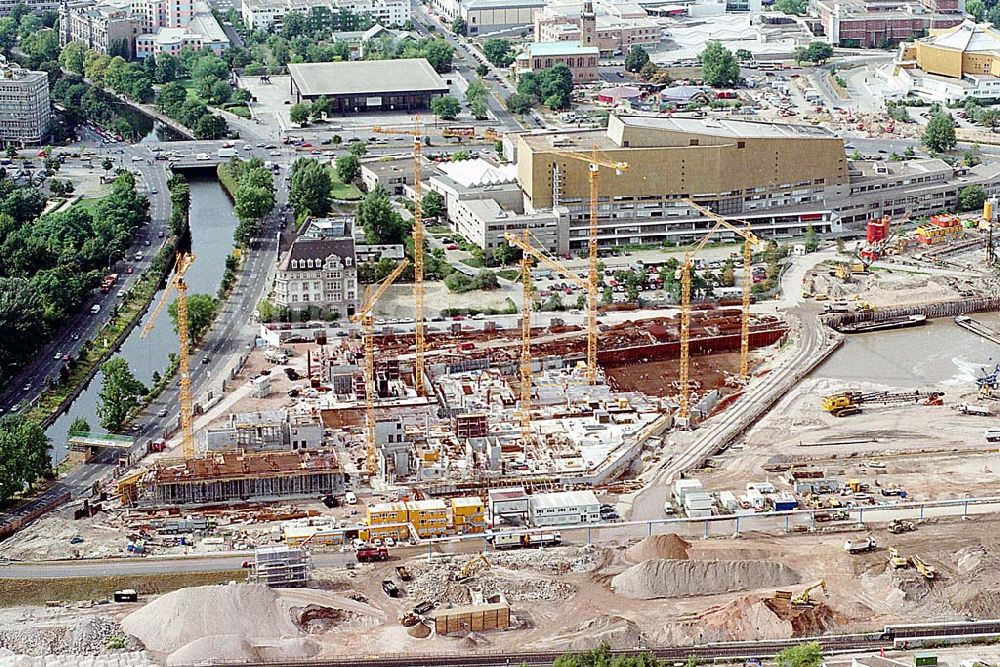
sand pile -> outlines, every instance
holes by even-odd
[[[409,636],[420,639],[427,638],[431,633],[431,628],[427,625],[423,623],[417,623],[408,629],[407,633]]]
[[[322,648],[310,638],[293,638],[278,640],[270,645],[255,645],[239,635],[217,635],[199,639],[184,646],[167,657],[166,662],[167,667],[183,667],[203,663],[208,655],[212,661],[232,663],[306,659],[316,657]]]
[[[698,623],[691,628],[697,631],[699,640],[707,642],[718,641],[748,640],[752,639],[763,640],[787,639],[793,637],[793,625],[791,621],[783,619],[770,608],[760,596],[751,595],[742,597],[712,611],[699,618]]]
[[[631,649],[645,647],[648,643],[641,633],[636,623],[623,617],[614,615],[598,615],[575,630],[554,637],[545,644],[548,648],[567,651],[587,651],[595,648],[606,642],[612,649]]]
[[[661,559],[688,560],[688,550],[690,543],[674,534],[648,536],[636,544],[626,549],[624,553],[626,560],[633,563],[640,563],[648,560]]]
[[[795,571],[780,563],[760,561],[684,561],[658,559],[642,562],[627,569],[613,578],[610,585],[617,594],[634,599],[648,599],[716,594],[744,590],[750,590],[799,583],[800,577]]]
[[[216,636],[237,636],[252,642],[259,640],[276,640],[286,636],[297,636],[299,632],[288,611],[279,605],[279,594],[265,586],[245,584],[232,584],[225,586],[209,586],[181,589],[163,596],[125,617],[121,625],[127,633],[138,638],[152,651],[171,653],[192,642]],[[227,637],[218,648],[224,652],[243,650],[240,643]],[[207,657],[215,656],[208,641],[200,654]]]

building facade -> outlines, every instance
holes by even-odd
[[[377,23],[389,27],[401,27],[411,20],[411,4],[405,0],[243,0],[241,12],[244,23],[253,30],[280,30],[283,24],[283,18],[290,12],[308,14],[314,8],[323,7],[334,13],[346,11],[359,16],[367,16]]]
[[[18,146],[41,143],[48,134],[51,115],[49,97],[48,76],[45,72],[25,70],[15,63],[9,63],[0,55],[0,144]]]
[[[600,509],[600,503],[592,490],[549,493],[536,493],[530,497],[530,514],[531,524],[536,527],[544,527],[561,526],[601,522]]]
[[[929,37],[900,45],[899,55],[887,79],[890,97],[916,96],[929,101],[950,103],[959,102],[969,97],[984,99],[1000,96],[1000,33],[991,24],[977,24],[969,19],[956,26],[942,30],[932,30]]]
[[[358,304],[356,261],[353,236],[349,228],[338,234],[335,230],[325,235],[316,236],[300,235],[281,258],[274,282],[274,296],[275,306],[287,308],[294,313],[316,308],[345,320],[353,315]]]
[[[466,21],[468,34],[474,36],[519,27],[528,26],[532,24],[534,14],[545,6],[545,0],[435,0],[443,7],[448,9],[441,14],[461,17]]]
[[[116,0],[112,2],[99,3],[94,0],[75,0],[71,2],[63,2],[60,6],[60,45],[64,46],[72,41],[80,41],[89,49],[102,53],[120,52],[122,44],[129,56],[134,57],[134,41],[142,29],[142,21],[132,13],[130,0]]]
[[[663,26],[659,20],[650,17],[640,5],[631,3],[599,3],[590,9],[594,15],[596,35],[596,45],[602,55],[619,55],[627,53],[632,46],[657,44],[661,39]],[[536,42],[571,41],[584,41],[584,22],[588,5],[584,3],[575,4],[550,4],[534,14],[534,38]]]
[[[845,47],[878,48],[925,36],[930,30],[952,27],[962,22],[964,17],[960,11],[940,8],[950,6],[945,4],[935,8],[914,0],[815,0],[814,5],[826,37],[832,44]]]
[[[572,73],[574,84],[591,82],[599,78],[598,70],[600,53],[598,46],[596,20],[592,4],[588,1],[580,15],[579,24],[580,39],[572,41],[536,41],[528,44],[522,53],[518,55],[515,61],[515,70],[518,77],[527,72],[536,72],[560,64],[567,66]]]
[[[367,111],[408,111],[429,107],[433,99],[447,93],[449,88],[425,58],[372,61],[289,64],[290,95],[296,103],[326,97],[330,101],[333,113],[345,114]]]

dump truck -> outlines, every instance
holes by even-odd
[[[874,550],[876,546],[876,541],[872,536],[868,536],[859,540],[854,540],[850,539],[846,540],[843,547],[846,552],[853,554],[857,554]]]
[[[893,519],[888,527],[888,531],[893,534],[898,534],[913,531],[917,528],[913,522],[899,519]]]
[[[836,417],[844,417],[862,413],[862,404],[899,405],[923,403],[928,404],[939,401],[944,396],[943,392],[926,392],[922,391],[898,392],[864,392],[852,390],[847,390],[823,397],[821,401],[822,408],[827,412]]]

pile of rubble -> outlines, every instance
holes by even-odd
[[[581,547],[558,547],[541,550],[520,550],[494,553],[489,556],[491,563],[510,570],[528,569],[548,574],[562,575],[571,572],[588,572],[594,570],[597,564],[597,549],[592,544]]]
[[[109,618],[101,616],[87,616],[76,621],[70,625],[47,625],[35,626],[22,624],[12,627],[0,628],[0,649],[6,649],[15,654],[33,656],[62,655],[97,655],[122,651],[137,651],[142,649],[141,643],[133,637],[128,637],[119,624]]]

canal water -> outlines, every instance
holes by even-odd
[[[196,177],[189,180],[191,188],[191,209],[190,220],[192,251],[197,259],[184,277],[189,286],[189,294],[208,294],[215,297],[225,268],[225,258],[233,248],[233,235],[237,222],[230,199],[215,179],[208,177]],[[154,310],[151,306],[144,315],[140,324],[134,328],[117,353],[126,358],[132,371],[142,383],[149,387],[154,370],[162,373],[169,363],[169,354],[177,352],[178,345],[171,319],[165,308],[147,339],[140,339],[141,330]],[[52,445],[51,454],[54,462],[61,461],[65,454],[69,427],[75,417],[84,417],[95,431],[101,430],[96,412],[102,377],[99,372],[65,413],[58,418],[47,431]],[[157,304],[163,292],[157,292],[153,304]]]
[[[813,373],[813,377],[838,380],[846,382],[874,382],[895,387],[937,389],[947,392],[968,391],[975,388],[975,378],[981,375],[980,369],[984,368],[990,373],[1000,360],[1000,346],[958,327],[951,318],[937,318],[920,327],[864,334],[847,335],[843,346],[835,352]],[[1000,313],[980,313],[971,315],[976,320],[996,330],[1000,330]]]
[[[185,137],[170,127],[157,120],[153,120],[150,116],[143,115],[152,122],[142,125],[142,130],[145,130],[145,135],[136,143],[143,144],[148,144],[156,142],[161,142],[184,141]]]

